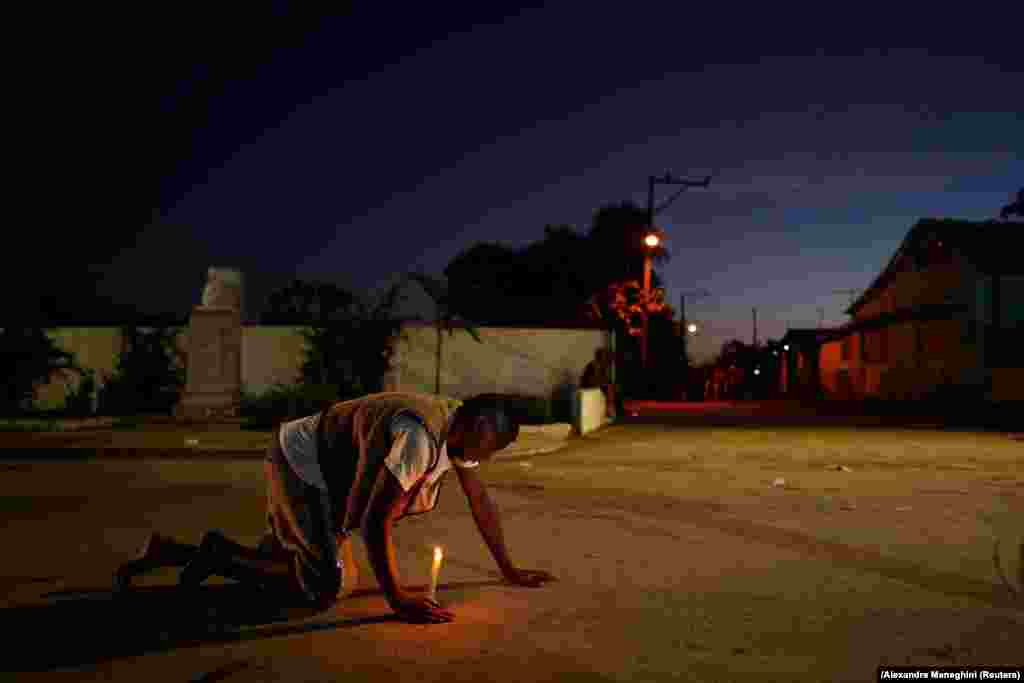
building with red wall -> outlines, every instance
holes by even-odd
[[[883,270],[846,312],[854,319],[822,343],[818,355],[818,380],[825,396],[841,398],[879,397],[910,400],[926,397],[945,387],[971,387],[992,400],[1024,400],[1024,260],[1024,229],[1020,223],[925,219],[915,224]]]

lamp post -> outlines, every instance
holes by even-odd
[[[648,181],[649,186],[647,214],[647,233],[644,239],[645,254],[644,263],[644,289],[645,301],[649,295],[653,252],[661,244],[661,238],[654,224],[655,215],[666,208],[687,189],[695,187],[708,188],[711,179],[710,175],[699,181],[683,179],[673,176],[669,171],[663,176],[649,176]],[[655,187],[659,184],[666,184],[682,186],[680,190],[659,206],[655,208]],[[648,321],[648,313],[645,308],[642,319],[643,323],[641,346],[641,359],[642,369],[646,371],[647,367],[648,334],[649,330]]]
[[[698,290],[685,291],[680,294],[680,324],[685,333],[682,336],[682,354],[688,366],[689,362],[687,350],[688,344],[688,340],[685,331],[689,331],[692,334],[696,334],[696,326],[693,325],[687,326],[686,307],[686,300],[688,296],[694,299],[711,295],[711,293],[703,289],[696,289]]]
[[[643,369],[647,370],[649,326],[649,313],[647,309],[647,303],[650,297],[653,252],[660,244],[661,240],[656,232],[650,230],[644,239],[643,300],[641,346],[641,361]]]

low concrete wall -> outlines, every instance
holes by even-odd
[[[479,344],[463,330],[456,330],[454,336],[444,335],[442,361],[442,393],[460,398],[487,392],[511,393],[555,399],[565,406],[567,420],[579,378],[597,349],[607,346],[606,332],[593,329],[504,328],[478,328],[483,342]],[[241,379],[246,392],[258,394],[278,383],[288,385],[298,382],[304,354],[304,341],[297,326],[243,325],[241,344]],[[436,332],[432,326],[416,323],[403,325],[401,336],[396,345],[393,368],[385,379],[387,389],[433,392],[436,356]],[[122,346],[121,331],[115,327],[61,328],[48,332],[61,348],[75,353],[79,363],[100,373],[112,373]],[[51,409],[62,405],[67,391],[78,385],[77,374],[55,377],[39,391],[39,403]],[[178,339],[179,352],[188,352],[188,328],[180,328]]]
[[[455,329],[453,336],[443,332],[441,366],[441,393],[458,398],[465,398],[480,393],[506,393],[551,398],[570,406],[584,368],[594,357],[596,350],[607,346],[606,332],[595,329],[498,328],[478,328],[482,343],[477,343],[465,330]],[[433,393],[435,388],[437,336],[435,327],[414,323],[403,326],[402,336],[397,345],[387,389]]]
[[[260,394],[278,384],[291,385],[299,381],[301,367],[304,357],[305,340],[300,333],[305,328],[290,326],[264,326],[252,325],[242,327],[242,380],[243,390],[250,394]]]
[[[607,423],[607,407],[605,395],[600,389],[581,389],[576,392],[574,404],[574,428],[577,434],[584,435],[602,427]]]

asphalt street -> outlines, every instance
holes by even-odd
[[[420,680],[524,680],[871,681],[879,664],[1023,664],[1024,606],[999,580],[992,559],[994,541],[1001,541],[1003,569],[1013,582],[1024,507],[1024,446],[1003,434],[839,427],[704,427],[643,420],[611,426],[554,451],[513,454],[488,464],[483,473],[502,512],[511,557],[523,568],[551,570],[560,581],[535,590],[505,585],[476,530],[456,479],[446,482],[437,511],[402,522],[397,533],[400,576],[409,586],[426,588],[433,545],[445,548],[439,599],[457,614],[452,624],[426,626],[401,623],[391,615],[357,543],[360,577],[351,594],[320,615],[266,603],[260,596],[219,580],[193,592],[178,590],[172,570],[147,578],[131,594],[114,597],[109,575],[155,528],[192,542],[213,526],[244,542],[255,542],[263,528],[263,486],[258,458],[117,457],[64,462],[36,461],[7,449],[2,464],[3,518],[2,625],[8,635],[4,670],[23,680],[240,681],[379,680],[382,675],[414,676]]]

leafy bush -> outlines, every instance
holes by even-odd
[[[63,431],[63,429],[58,421],[53,419],[46,420],[34,420],[6,421],[0,422],[0,432],[15,433],[46,432]]]
[[[568,417],[562,416],[561,402],[545,397],[522,396],[516,395],[508,395],[504,397],[508,404],[510,410],[521,424],[528,425],[535,425],[550,424],[558,422],[567,422],[571,420],[571,405],[567,406],[570,413]]]
[[[533,425],[538,424],[549,424],[555,421],[553,413],[553,402],[547,398],[538,397],[523,399],[522,412],[522,416],[523,424]]]
[[[142,413],[170,413],[178,402],[181,390],[185,383],[185,370],[177,365],[175,355],[176,328],[160,327],[148,332],[131,327],[123,330],[127,343],[127,349],[119,355],[114,375],[106,378],[99,395],[99,412],[108,415],[126,415]]]
[[[63,413],[69,417],[80,417],[92,414],[93,410],[93,396],[96,390],[95,372],[91,370],[83,370],[78,387],[67,392]]]
[[[66,370],[79,372],[74,355],[59,348],[42,327],[0,327],[0,375],[4,380],[0,387],[0,414],[11,415],[25,414],[33,410],[37,387],[49,380],[53,374]]]
[[[392,315],[401,298],[402,282],[391,285],[375,303],[340,286],[325,282],[296,280],[285,287],[270,294],[262,320],[264,324],[304,325],[300,333],[305,342],[301,375],[303,384],[335,385],[344,395],[359,395],[380,391],[392,357],[395,340],[402,326]]]

